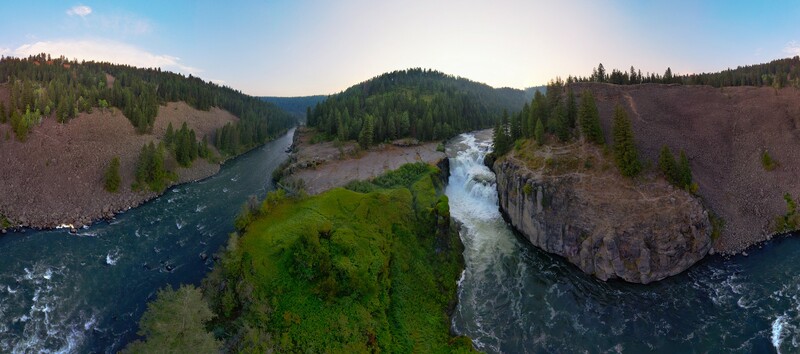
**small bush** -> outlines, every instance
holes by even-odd
[[[516,140],[515,143],[514,147],[516,151],[517,151],[521,150],[524,142],[524,140],[520,139],[518,140]]]
[[[789,193],[785,193],[783,197],[787,204],[787,211],[785,215],[776,217],[775,226],[775,232],[782,233],[797,230],[800,225],[800,215],[797,211],[797,202],[793,199]]]
[[[711,235],[712,240],[716,240],[720,237],[725,226],[725,220],[715,214],[714,212],[709,213],[709,218],[712,226]]]
[[[767,171],[771,171],[775,169],[778,165],[777,161],[773,159],[766,149],[761,155],[761,159],[762,167]]]
[[[526,183],[523,188],[523,193],[527,196],[531,194],[533,189],[531,185]]]

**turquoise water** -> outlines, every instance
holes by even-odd
[[[638,353],[656,352],[675,353],[800,353],[800,239],[796,236],[785,237],[748,251],[749,255],[726,259],[718,256],[709,257],[682,274],[654,284],[638,285],[617,281],[602,282],[584,274],[561,258],[541,252],[513,233],[499,214],[493,173],[482,164],[483,157],[491,148],[490,144],[467,133],[448,146],[451,157],[451,175],[447,191],[453,216],[464,224],[461,236],[465,244],[466,269],[459,286],[459,304],[453,318],[453,331],[472,337],[479,350],[494,353]]]
[[[280,138],[225,164],[219,174],[202,181],[183,185],[167,190],[163,196],[119,215],[111,222],[101,221],[72,235],[65,230],[14,232],[0,238],[0,352],[38,353],[57,352],[115,352],[134,338],[138,320],[157,290],[165,286],[186,283],[198,284],[212,264],[211,256],[227,239],[227,235],[233,230],[232,220],[250,194],[261,197],[272,188],[271,173],[287,156],[285,150],[291,143],[291,132]],[[204,261],[201,254],[209,256]]]

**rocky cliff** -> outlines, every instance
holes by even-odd
[[[635,181],[621,176],[598,148],[577,143],[567,146],[538,148],[529,143],[497,160],[494,165],[496,176],[500,208],[507,220],[534,245],[548,252],[561,255],[587,273],[604,280],[619,278],[636,283],[647,283],[680,273],[704,257],[711,248],[711,225],[707,213],[698,201],[687,192],[674,188],[658,176],[647,176]]]

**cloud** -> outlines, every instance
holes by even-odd
[[[11,54],[12,52],[10,48],[0,48],[0,56],[7,56]]]
[[[793,56],[800,55],[800,43],[797,43],[799,42],[793,40],[793,41],[788,42],[784,47],[783,51],[788,54]]]
[[[77,5],[66,11],[67,15],[72,16],[77,16],[84,17],[92,13],[92,11],[91,7],[83,5]]]
[[[202,70],[183,64],[180,58],[164,54],[158,55],[128,44],[109,40],[56,40],[54,41],[43,41],[22,45],[9,54],[20,57],[25,57],[42,53],[47,53],[57,57],[62,55],[69,59],[102,61],[145,68],[160,68],[185,74],[198,75]]]

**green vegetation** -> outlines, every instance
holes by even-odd
[[[761,157],[761,163],[763,168],[767,171],[771,171],[775,169],[778,165],[777,161],[773,159],[767,150],[766,150],[762,152]]]
[[[117,192],[121,183],[121,178],[119,170],[120,164],[119,158],[115,156],[112,159],[107,170],[104,175],[104,186],[106,191],[113,193]]]
[[[781,233],[793,231],[797,230],[800,225],[800,214],[797,210],[797,203],[788,192],[784,194],[784,199],[787,205],[787,212],[783,215],[776,218],[775,227],[775,232]]]
[[[709,85],[715,87],[742,86],[770,86],[778,89],[784,87],[800,87],[800,55],[795,57],[776,60],[766,63],[739,67],[715,73],[707,73],[684,75],[678,75],[673,73],[670,68],[666,69],[663,75],[656,73],[647,73],[643,75],[641,70],[637,70],[632,66],[627,72],[620,70],[614,69],[608,75],[601,62],[597,68],[593,69],[593,74],[588,77],[568,77],[567,82],[604,82],[621,85],[630,85],[648,83],[695,85]]]
[[[245,206],[251,215],[243,236],[232,235],[219,263],[204,281],[204,289],[218,318],[211,324],[216,333],[227,340],[226,348],[233,352],[432,352],[472,351],[469,339],[449,337],[449,312],[455,304],[457,281],[463,266],[462,249],[457,233],[451,226],[447,197],[439,194],[442,186],[436,168],[425,164],[411,164],[372,180],[352,183],[349,190],[339,188],[306,199],[290,199],[280,192],[271,192],[260,205]]]
[[[511,143],[521,139],[527,139],[534,138],[538,144],[543,144],[548,133],[554,135],[562,142],[568,141],[577,135],[576,125],[578,116],[578,110],[574,95],[571,90],[565,87],[563,81],[556,79],[548,84],[545,95],[538,90],[534,92],[532,101],[524,105],[521,111],[508,117],[504,114],[503,119],[495,127],[494,143],[495,147],[494,152],[495,156],[501,156],[510,150]]]
[[[158,292],[156,300],[149,303],[140,323],[139,335],[145,337],[144,341],[138,340],[131,343],[122,353],[217,353],[220,349],[220,343],[215,339],[213,334],[206,331],[205,326],[214,316],[203,297],[200,289],[190,285],[185,285],[175,290],[168,286]]]
[[[493,140],[494,146],[493,153],[497,156],[501,156],[510,150],[511,144],[511,138],[510,134],[508,130],[508,116],[506,111],[499,122],[495,126],[493,132]]]
[[[308,113],[308,125],[323,133],[330,140],[337,138],[341,141],[358,140],[363,147],[400,138],[411,137],[424,141],[447,139],[461,132],[491,127],[499,118],[503,110],[516,110],[523,105],[525,100],[523,91],[511,89],[495,89],[487,85],[429,70],[409,69],[384,74],[352,87],[318,104]]]
[[[581,96],[581,105],[578,114],[580,125],[585,138],[590,142],[600,145],[604,144],[605,140],[600,123],[599,114],[593,95],[590,90],[585,90]]]
[[[709,214],[709,218],[712,226],[711,236],[712,240],[716,240],[720,237],[725,226],[725,220],[720,217],[715,213],[712,210]]]
[[[135,181],[132,186],[132,190],[143,190],[148,189],[153,192],[160,193],[169,185],[169,183],[177,178],[175,174],[166,170],[164,166],[164,157],[165,149],[163,144],[156,145],[152,142],[142,146],[136,167]]]
[[[189,167],[197,157],[208,158],[212,155],[205,139],[200,142],[197,141],[195,133],[193,129],[188,129],[186,121],[182,125],[178,131],[174,131],[172,124],[169,124],[164,137],[164,143],[173,153],[177,162],[184,167]]]
[[[274,104],[299,120],[304,119],[308,116],[312,107],[314,107],[319,103],[327,99],[328,95],[315,95],[313,96],[289,97],[278,97],[270,96],[260,97],[261,100]]]
[[[253,146],[264,142],[271,136],[278,135],[296,123],[293,117],[271,104],[226,87],[221,87],[192,76],[187,77],[157,69],[139,69],[128,66],[106,63],[70,61],[62,57],[52,59],[49,55],[42,54],[22,59],[7,57],[0,60],[0,83],[7,83],[10,91],[10,105],[2,109],[11,120],[13,129],[19,140],[24,141],[29,131],[38,124],[42,116],[53,116],[60,122],[66,122],[82,112],[91,112],[94,107],[105,108],[111,106],[119,108],[141,134],[151,130],[160,105],[168,102],[183,101],[200,110],[208,110],[213,107],[222,108],[241,118],[237,123],[230,124],[225,132],[219,131],[215,134],[216,142],[224,145],[220,150],[226,153],[235,154]]]
[[[544,143],[544,127],[542,123],[541,119],[537,119],[536,121],[534,133],[534,138],[539,145],[540,143],[540,145]]]
[[[680,151],[680,159],[676,162],[675,157],[666,145],[661,148],[658,165],[661,171],[664,175],[668,182],[678,187],[694,192],[696,192],[696,184],[691,180],[693,179],[691,170],[687,156],[683,150]]]
[[[621,173],[625,176],[630,177],[634,177],[640,173],[642,169],[638,156],[638,152],[635,145],[634,137],[631,122],[624,109],[621,105],[616,105],[613,120],[613,135],[614,143],[613,148],[615,161]]]

